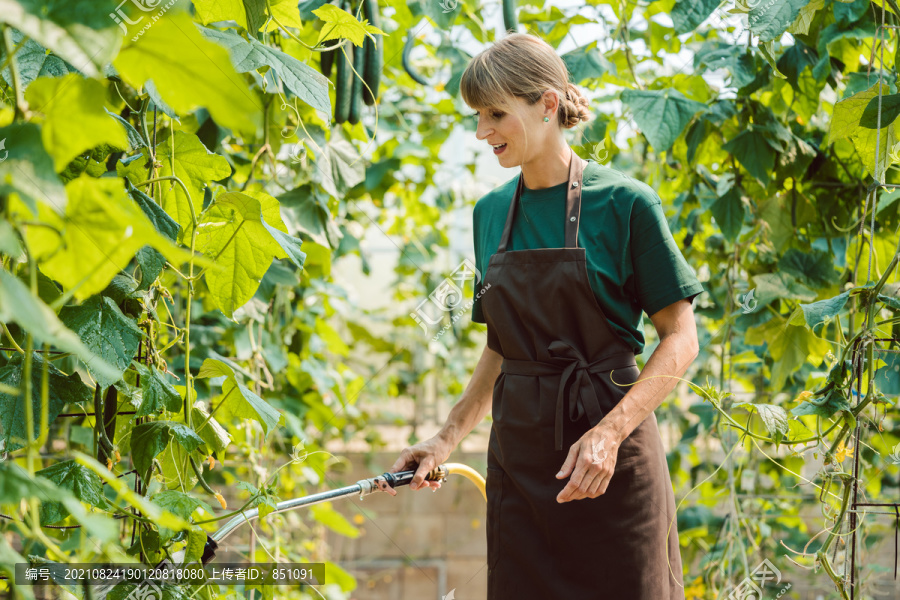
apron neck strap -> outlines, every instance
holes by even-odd
[[[577,237],[580,216],[581,198],[584,162],[570,147],[571,155],[569,169],[569,176],[566,191],[565,248],[578,248]],[[505,252],[509,243],[513,223],[517,206],[524,188],[524,176],[520,173],[513,199],[510,205],[506,222],[497,252]]]

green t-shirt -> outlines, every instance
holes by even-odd
[[[589,160],[584,169],[578,246],[586,249],[586,261],[589,283],[613,329],[638,355],[643,351],[644,343],[642,311],[650,315],[684,298],[692,301],[704,288],[678,248],[668,227],[660,198],[651,187],[624,174]],[[566,192],[567,181],[551,187],[535,190],[524,188],[514,220],[508,250],[551,248],[563,247]],[[491,257],[497,250],[517,182],[518,174],[477,201],[473,214],[474,248],[478,273],[484,276]],[[485,324],[480,297],[473,302],[472,321]],[[477,297],[483,282],[477,280],[474,292]]]

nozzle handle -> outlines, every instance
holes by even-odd
[[[393,488],[404,485],[408,485],[412,481],[417,469],[395,472],[393,473],[386,472],[379,477]],[[431,481],[442,481],[447,477],[448,473],[446,466],[441,465],[431,471],[426,475],[425,479]]]

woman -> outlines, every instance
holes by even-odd
[[[588,119],[588,102],[569,81],[566,66],[550,45],[529,34],[511,34],[474,58],[461,77],[460,90],[466,103],[478,111],[477,138],[492,145],[502,167],[521,166],[520,174],[478,200],[473,213],[478,283],[472,320],[487,324],[487,345],[467,388],[438,435],[403,450],[390,472],[418,467],[410,488],[439,487],[440,483],[423,481],[426,473],[446,460],[459,442],[491,409],[493,420],[488,450],[487,491],[488,599],[493,600],[563,599],[674,600],[684,598],[673,490],[654,411],[677,381],[699,352],[691,302],[703,289],[673,241],[658,196],[647,185],[574,154],[561,131]],[[659,335],[659,344],[641,372],[633,358],[643,350],[642,310],[649,315]]]

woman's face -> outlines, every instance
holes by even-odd
[[[543,145],[544,137],[550,133],[550,123],[544,123],[543,118],[548,109],[543,101],[530,106],[521,98],[515,97],[511,100],[512,106],[507,110],[492,108],[476,110],[477,123],[476,138],[492,145],[506,144],[500,148],[492,150],[502,167],[513,167],[525,163],[538,154]]]

